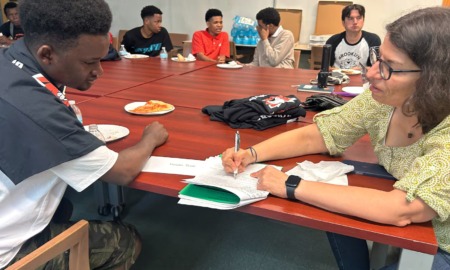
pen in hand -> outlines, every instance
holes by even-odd
[[[237,153],[239,151],[240,147],[240,136],[239,131],[236,131],[235,138],[235,153]],[[235,179],[238,173],[238,169],[237,167],[234,171],[234,177]]]

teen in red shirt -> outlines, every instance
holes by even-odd
[[[217,9],[209,9],[205,15],[205,19],[207,26],[206,30],[196,31],[193,36],[192,43],[192,53],[200,60],[204,61],[208,61],[220,63],[225,63],[225,59],[230,56],[230,49],[228,35],[226,32],[222,32],[223,24],[223,19],[222,12]]]

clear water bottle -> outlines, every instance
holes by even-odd
[[[103,142],[107,142],[106,141],[104,136],[98,128],[97,124],[90,124],[89,127],[89,132],[95,136],[96,137]]]
[[[75,113],[78,120],[82,123],[83,123],[83,119],[81,111],[77,105],[76,104],[75,100],[69,100],[69,102],[70,106]]]
[[[166,60],[168,58],[168,54],[165,47],[162,47],[162,49],[160,53],[160,57],[162,60]]]
[[[124,46],[125,45],[121,45],[120,49],[119,50],[119,54],[120,56],[124,56],[129,54],[129,52],[127,52]]]

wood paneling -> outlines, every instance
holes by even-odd
[[[300,38],[302,19],[302,10],[296,9],[277,9],[280,14],[281,20],[281,24],[283,28],[289,30],[293,33],[295,42],[298,42]]]
[[[342,26],[342,22],[341,18],[342,10],[345,6],[353,4],[353,2],[349,1],[319,1],[317,11],[315,31],[314,35],[326,35],[335,34],[344,31],[344,27]]]

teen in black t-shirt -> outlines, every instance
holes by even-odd
[[[160,9],[154,6],[145,6],[141,12],[141,17],[143,21],[143,25],[141,27],[137,27],[125,33],[122,42],[128,52],[134,54],[145,54],[151,56],[158,56],[163,46],[168,51],[172,50],[173,46],[167,30],[161,26],[162,22],[162,13]]]

